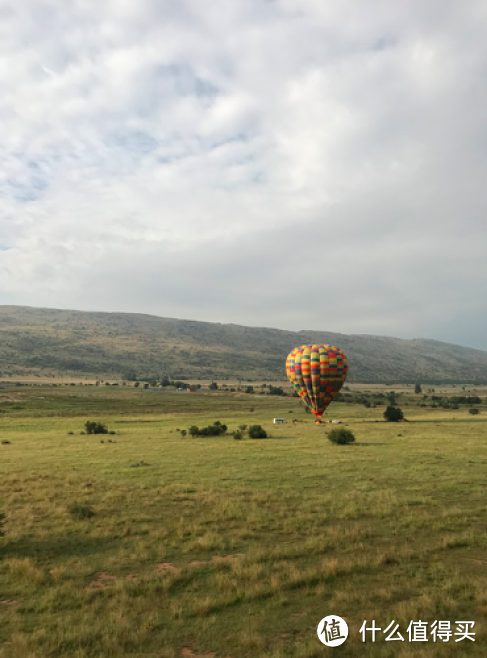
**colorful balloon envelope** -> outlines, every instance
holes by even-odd
[[[316,417],[319,424],[323,413],[339,392],[346,378],[348,370],[348,362],[343,352],[334,346],[312,344],[314,345],[304,345],[294,348],[287,357],[286,364],[287,375],[301,399]]]

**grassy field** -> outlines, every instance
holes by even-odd
[[[420,408],[410,392],[410,406],[402,406],[409,423],[385,423],[382,418],[384,408],[334,402],[329,418],[340,418],[358,439],[352,446],[333,446],[326,438],[330,425],[315,426],[295,398],[221,393],[169,393],[107,387],[29,388],[0,390],[0,511],[6,512],[5,537],[0,538],[0,658],[258,658],[339,656],[348,657],[486,656],[487,576],[487,410],[471,417],[465,407],[455,410]],[[475,621],[476,642],[407,642],[409,621],[451,620]],[[230,435],[208,438],[183,438],[178,430],[217,420],[228,424],[230,433],[242,424],[262,424],[272,436],[265,440],[234,440]],[[348,642],[333,650],[322,645],[315,634],[319,620],[330,613],[347,618],[350,631]],[[407,641],[386,643],[382,634],[363,643],[359,631],[364,619],[384,629],[394,618]],[[102,421],[115,435],[81,435],[86,420]],[[290,421],[281,427],[272,425],[274,415]]]

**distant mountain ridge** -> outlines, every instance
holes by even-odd
[[[123,377],[132,371],[140,378],[167,376],[174,378],[204,379],[281,380],[285,379],[285,359],[290,350],[299,344],[320,343],[336,345],[346,353],[350,364],[348,382],[407,383],[419,382],[430,383],[487,383],[487,352],[426,339],[409,340],[389,337],[344,334],[321,331],[293,331],[165,318],[141,314],[89,312],[16,306],[0,306],[0,376],[66,374],[101,377]]]

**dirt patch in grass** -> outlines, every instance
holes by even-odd
[[[90,582],[86,589],[105,590],[109,585],[121,580],[121,578],[107,572],[100,572],[94,580]],[[123,578],[128,581],[135,581],[137,578],[137,576],[133,574],[129,574]]]
[[[170,562],[164,562],[166,563],[161,563],[157,565],[157,571],[160,573],[180,573],[181,570]]]
[[[88,586],[89,589],[106,589],[110,583],[116,582],[119,579],[115,576],[106,572],[100,572],[96,578],[97,579],[92,580]]]

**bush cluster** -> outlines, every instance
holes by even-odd
[[[287,396],[287,394],[282,387],[275,386],[271,385],[269,385],[269,395],[283,396]]]
[[[201,428],[195,425],[191,426],[188,431],[190,436],[195,437],[220,436],[227,433],[228,427],[219,421],[215,421],[213,424],[206,427]],[[244,439],[247,434],[249,438],[256,439],[269,438],[265,429],[260,425],[252,425],[248,427],[244,424],[241,424],[238,429],[232,432],[233,438],[239,440]],[[186,430],[180,430],[179,427],[176,431],[180,432],[183,437],[187,434]]]
[[[225,434],[228,429],[226,425],[221,423],[220,421],[217,421],[212,424],[206,427],[200,428],[194,425],[189,428],[189,434],[192,436],[216,436],[220,435]]]
[[[459,405],[466,404],[471,405],[475,404],[478,405],[482,403],[481,397],[475,396],[458,396],[444,397],[433,395],[432,394],[431,399],[436,407],[440,407],[446,409],[458,409]],[[425,400],[428,396],[424,396]]]

